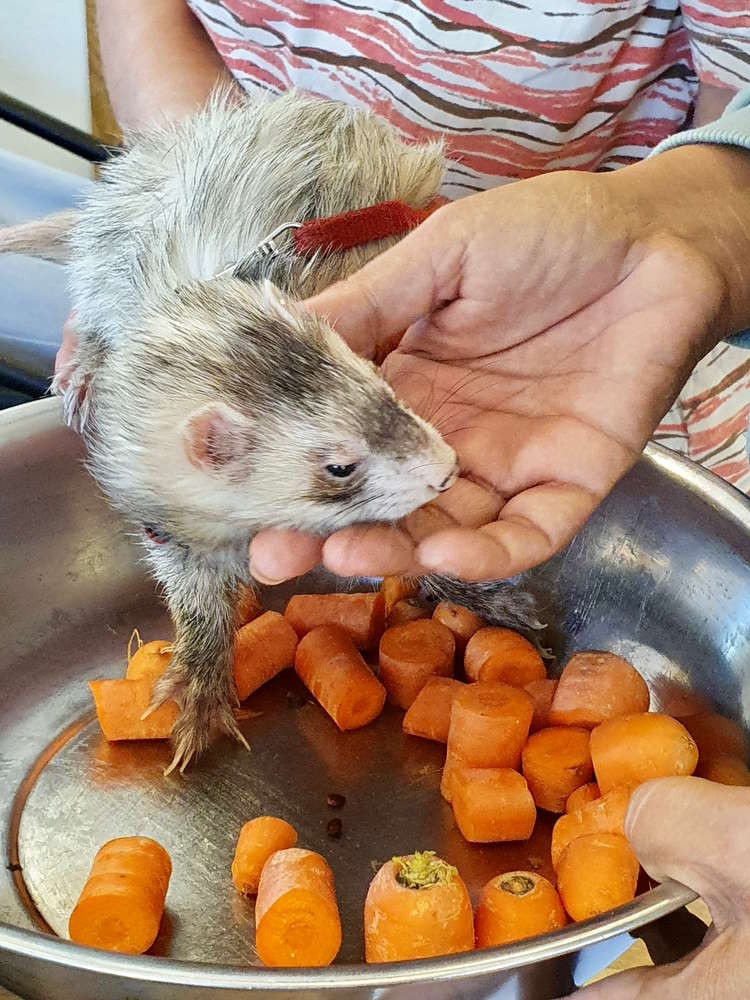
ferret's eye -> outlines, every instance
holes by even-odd
[[[326,471],[332,476],[339,479],[345,479],[350,477],[355,471],[357,467],[357,463],[346,464],[348,465],[332,464],[326,465]]]

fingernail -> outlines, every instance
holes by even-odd
[[[260,583],[267,586],[275,586],[285,582],[290,578],[284,578],[274,579],[267,576],[261,572],[251,563],[250,566],[250,573],[255,580]]]

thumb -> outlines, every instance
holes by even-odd
[[[625,830],[632,846],[642,865],[651,876],[659,881],[672,878],[698,893],[708,906],[718,931],[750,914],[750,838],[747,834],[750,823],[750,788],[723,786],[697,778],[678,777],[651,781],[639,787],[633,794],[626,819]]]
[[[447,205],[437,211],[398,244],[376,257],[351,277],[330,287],[305,303],[308,309],[327,318],[336,330],[357,353],[371,359],[380,357],[397,342],[408,327],[444,301],[455,297],[459,287],[463,245],[456,224],[455,206]]]

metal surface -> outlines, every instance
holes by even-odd
[[[400,736],[398,715],[389,711],[369,729],[340,735],[318,708],[286,693],[299,691],[292,675],[283,675],[249,704],[261,714],[243,723],[252,754],[224,741],[183,779],[162,777],[166,746],[108,747],[91,723],[87,678],[123,675],[125,645],[134,624],[147,639],[168,635],[167,621],[130,541],[81,466],[79,441],[59,425],[58,404],[49,399],[0,414],[0,828],[9,867],[0,876],[0,982],[31,1000],[172,1000],[206,996],[219,1000],[252,992],[278,998],[339,996],[404,1000],[429,997],[539,999],[561,995],[571,987],[580,950],[669,914],[693,897],[684,888],[667,883],[607,917],[524,944],[447,959],[378,968],[361,965],[361,906],[374,862],[411,849],[433,847],[458,865],[474,890],[495,871],[545,857],[543,825],[529,846],[470,848],[463,843],[438,792],[440,747]],[[539,594],[550,642],[560,657],[580,648],[604,647],[628,656],[649,679],[657,707],[687,688],[711,697],[721,710],[748,724],[750,706],[750,503],[697,467],[653,448],[566,552],[529,576],[528,583]],[[252,906],[233,895],[227,870],[239,824],[257,811],[278,812],[298,826],[302,843],[327,855],[335,872],[345,929],[341,963],[324,970],[292,972],[252,968]],[[166,957],[125,958],[76,948],[37,928],[61,933],[97,847],[113,835],[152,834],[166,846],[175,861],[165,926],[155,952]],[[326,794],[346,794],[341,840],[328,840]],[[266,603],[283,604],[287,592],[269,592]],[[299,588],[330,585],[320,578],[309,578]]]

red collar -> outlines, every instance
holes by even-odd
[[[391,201],[321,219],[308,220],[294,231],[294,243],[296,252],[309,257],[317,251],[340,252],[375,241],[394,236],[402,236],[415,228],[442,205],[446,203],[447,199],[436,198],[423,209],[415,209],[399,201]]]

